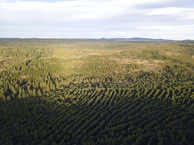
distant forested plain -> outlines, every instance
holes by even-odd
[[[194,145],[194,43],[190,42],[136,42],[101,40],[30,39],[0,39],[0,145]]]

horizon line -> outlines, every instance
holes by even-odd
[[[194,39],[178,39],[180,40],[174,39],[158,38],[142,37],[105,37],[91,38],[93,37],[89,38],[77,37],[78,38],[74,37],[69,38],[67,37],[0,37],[0,39],[67,39],[71,40],[75,39],[90,40],[104,40],[119,39],[124,39],[122,40],[127,39],[125,40],[130,39],[141,39],[154,40],[175,41],[194,41]]]

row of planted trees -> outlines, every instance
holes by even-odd
[[[150,82],[143,81],[147,77],[151,78],[150,74],[140,74],[133,83],[125,84],[121,83],[99,82],[101,85],[92,85],[97,82],[83,82],[83,84],[91,84],[80,87],[80,83],[71,83],[62,89],[51,89],[47,92],[41,94],[40,96],[35,93],[33,98],[15,99],[11,101],[1,101],[1,113],[3,113],[3,118],[0,119],[1,127],[1,143],[18,144],[90,144],[170,144],[193,143],[192,133],[194,120],[192,119],[193,111],[193,75],[189,79],[183,78],[178,79],[186,79],[186,81],[181,81],[179,86],[172,86],[173,88],[166,87],[171,85],[172,81],[158,87],[157,81],[160,80],[160,76],[156,77],[157,79]]]

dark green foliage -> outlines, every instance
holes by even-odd
[[[83,58],[84,65],[79,68],[75,68],[73,73],[69,74],[65,74],[61,73],[62,67],[63,59],[53,57],[53,46],[62,46],[65,44],[77,45],[79,41],[45,40],[6,40],[0,40],[1,48],[0,61],[1,65],[0,72],[0,144],[5,145],[53,145],[57,144],[62,145],[118,145],[122,144],[147,145],[160,145],[164,144],[181,145],[187,144],[192,145],[194,141],[194,81],[193,66],[192,62],[184,61],[161,54],[160,50],[152,49],[134,53],[138,58],[152,60],[157,59],[166,61],[158,71],[149,70],[131,71],[132,70],[139,69],[139,65],[129,64],[119,64],[111,60],[106,56],[99,56]],[[142,45],[155,46],[161,45],[160,49],[171,44],[145,44],[120,42],[116,43],[102,42],[98,42],[96,48],[106,47],[106,49],[114,49],[118,47],[128,53],[111,55],[111,57],[116,56],[122,58],[127,58],[132,50],[128,51],[127,46],[138,47]],[[193,44],[176,44],[176,46],[183,45],[180,50],[191,49],[189,52],[193,52]],[[89,41],[84,43],[89,43],[88,47],[91,45]],[[173,49],[175,44],[172,44]]]

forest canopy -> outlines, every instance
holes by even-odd
[[[114,145],[127,144],[142,145],[147,144],[151,145],[174,144],[193,144],[194,138],[194,43],[190,42],[137,42],[102,40],[78,40],[48,39],[0,39],[0,129],[0,144],[4,145],[47,145],[64,144],[71,145],[75,144],[86,145]]]

